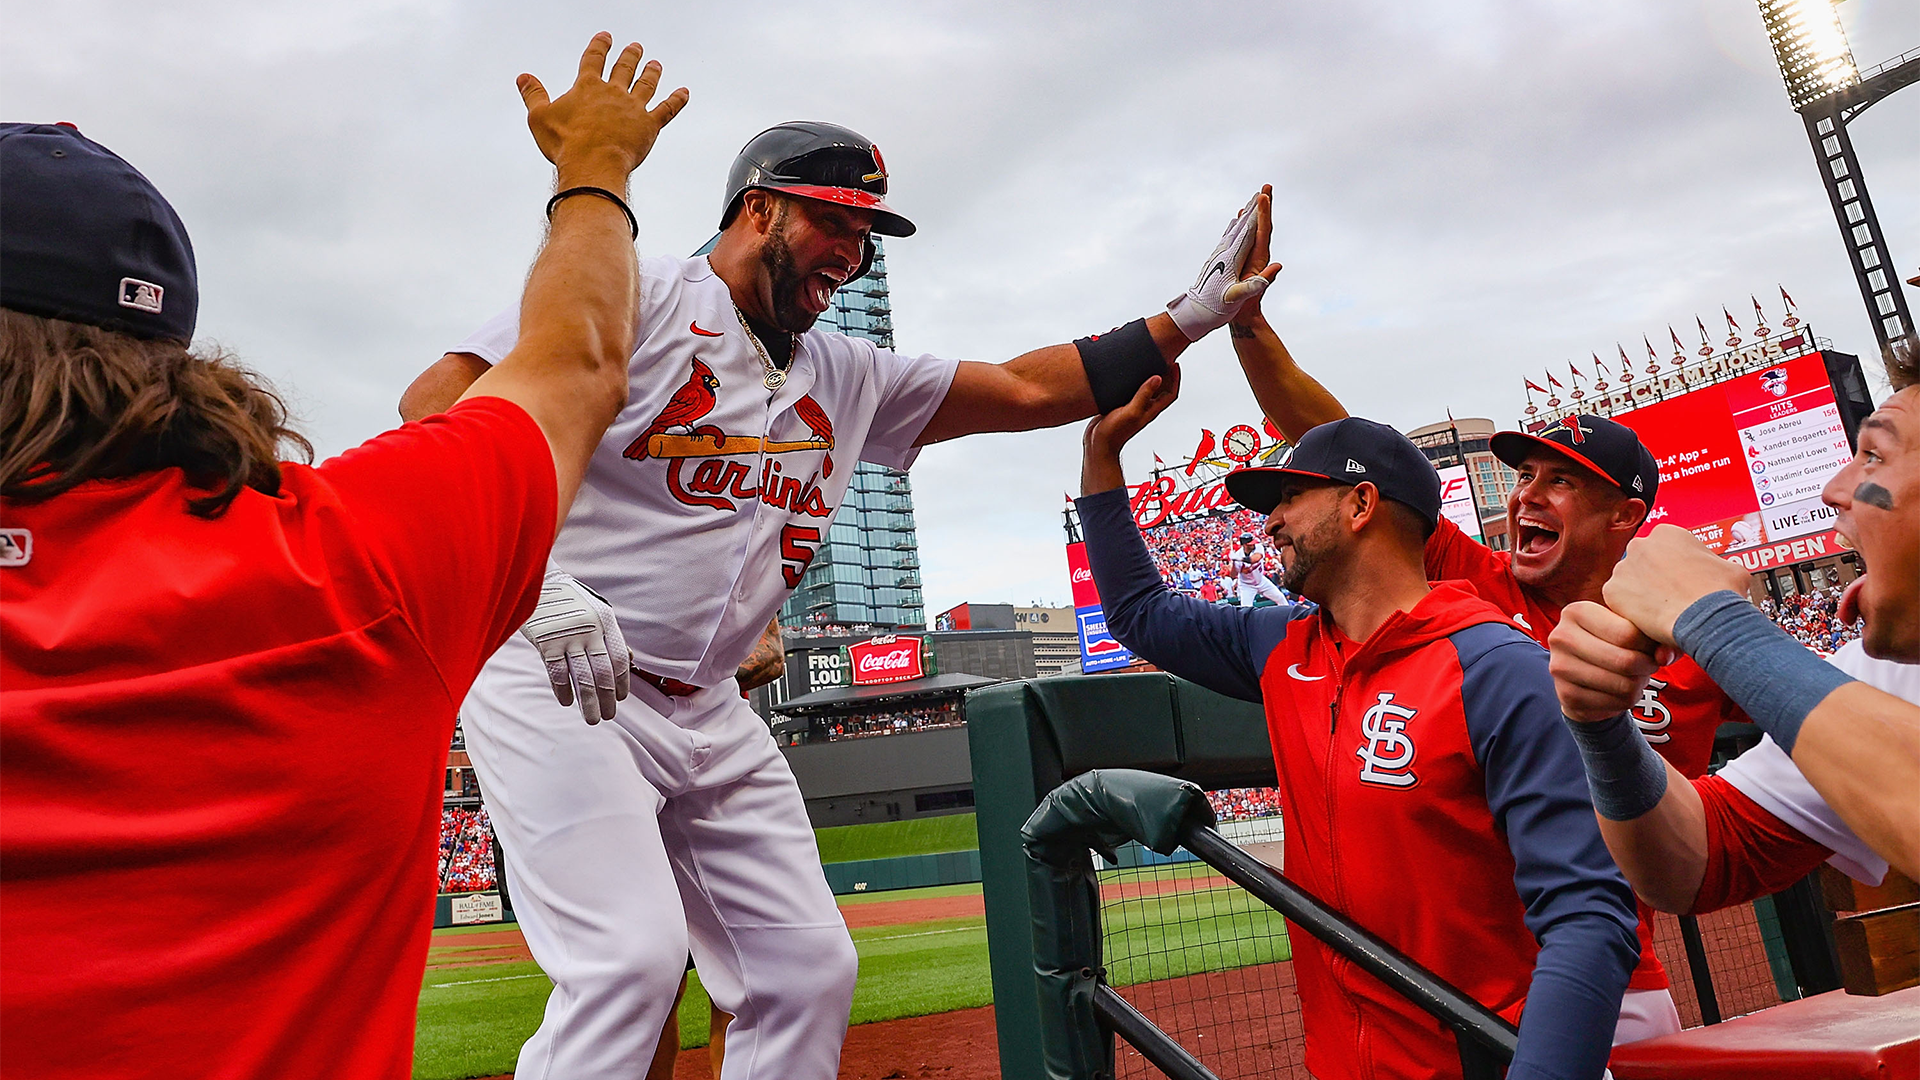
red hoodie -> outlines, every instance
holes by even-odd
[[[1520,1046],[1507,1077],[1600,1077],[1629,973],[1638,955],[1632,894],[1601,841],[1578,754],[1560,716],[1544,651],[1496,608],[1459,583],[1441,583],[1409,611],[1394,614],[1363,643],[1341,642],[1330,618],[1314,604],[1243,609],[1218,607],[1171,593],[1155,573],[1121,491],[1078,500],[1090,563],[1113,636],[1147,660],[1225,694],[1264,703],[1286,819],[1284,864],[1289,877],[1479,1002],[1521,1024]],[[1434,1019],[1303,932],[1289,934],[1307,1035],[1306,1064],[1317,1080],[1459,1077],[1455,1038]]]

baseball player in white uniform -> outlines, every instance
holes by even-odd
[[[724,1077],[828,1080],[837,1074],[858,960],[822,871],[801,794],[765,723],[743,701],[733,676],[822,543],[859,459],[906,469],[922,445],[971,433],[1053,426],[1115,407],[1149,379],[1178,377],[1172,360],[1269,283],[1279,267],[1265,264],[1268,207],[1263,195],[1238,216],[1193,285],[1161,313],[1075,343],[1038,349],[1000,365],[898,355],[867,341],[811,328],[838,286],[862,274],[873,254],[868,232],[908,237],[915,227],[885,204],[885,162],[869,140],[837,125],[805,122],[776,126],[752,139],[734,162],[719,241],[706,258],[644,257],[629,402],[597,450],[581,492],[556,541],[549,587],[528,629],[491,659],[463,706],[469,747],[503,848],[519,920],[533,954],[555,983],[540,1030],[522,1047],[518,1078],[636,1078],[645,1072],[690,950],[713,1003],[736,1017],[727,1032]],[[401,403],[409,419],[437,411],[515,343],[517,314],[497,316],[417,379]],[[631,695],[616,699],[631,648]]]
[[[1262,553],[1251,533],[1239,536],[1240,546],[1234,549],[1229,557],[1230,572],[1237,586],[1239,607],[1250,608],[1258,597],[1264,597],[1276,604],[1284,604],[1289,602],[1283,592],[1262,570]]]

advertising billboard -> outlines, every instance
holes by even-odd
[[[1485,539],[1466,464],[1437,467],[1441,485],[1442,515],[1454,523],[1468,536],[1483,543]]]
[[[1836,554],[1845,549],[1833,532],[1834,512],[1819,499],[1823,486],[1853,456],[1821,354],[1813,353],[1613,417],[1636,431],[1655,457],[1661,479],[1656,504],[1642,532],[1664,522],[1688,528],[1716,552],[1753,570]]]
[[[848,646],[847,650],[853,685],[863,686],[908,681],[923,677],[922,639],[917,636],[878,636],[868,641]]]
[[[1067,545],[1067,555],[1081,656],[1081,669],[1083,674],[1093,674],[1127,667],[1135,661],[1133,655],[1108,632],[1106,620],[1087,560],[1084,543],[1076,542]]]

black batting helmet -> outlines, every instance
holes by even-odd
[[[721,225],[723,229],[731,222],[747,189],[762,188],[874,211],[873,233],[886,236],[905,237],[915,234],[916,226],[884,204],[889,180],[881,153],[870,140],[846,127],[818,121],[793,121],[774,126],[753,137],[741,150],[730,169]]]

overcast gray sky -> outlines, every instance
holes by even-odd
[[[1229,216],[1262,181],[1276,185],[1276,257],[1287,265],[1266,306],[1298,358],[1355,411],[1405,428],[1455,414],[1515,421],[1522,378],[1651,335],[1729,307],[1748,323],[1750,292],[1770,305],[1782,283],[1820,334],[1848,352],[1872,353],[1871,335],[1798,118],[1789,110],[1753,0],[1359,0],[1265,4],[513,4],[419,0],[335,0],[322,4],[5,2],[0,77],[5,119],[72,122],[143,169],[174,202],[194,237],[203,288],[200,334],[233,349],[284,389],[325,455],[394,425],[397,395],[419,370],[516,295],[537,241],[550,172],[529,139],[513,79],[523,69],[564,86],[586,39],[599,28],[642,43],[693,96],[633,181],[643,252],[689,253],[713,231],[729,160],[753,132],[786,118],[834,119],[874,137],[894,174],[890,202],[921,226],[887,251],[901,349],[993,361],[1155,311],[1188,280]],[[929,615],[961,601],[1067,601],[1058,511],[1077,480],[1078,429],[979,437],[928,449],[913,472]],[[1878,104],[1850,129],[1903,278],[1920,264],[1920,88]],[[1188,352],[1183,400],[1130,450],[1131,466],[1189,453],[1199,429],[1258,418],[1223,334]],[[1841,13],[1862,68],[1920,45],[1920,5],[1910,0],[1844,0]]]

